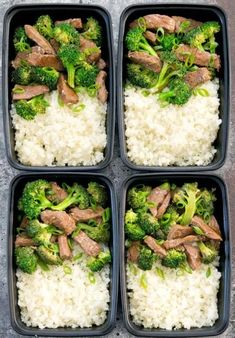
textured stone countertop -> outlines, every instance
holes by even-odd
[[[8,227],[7,220],[7,204],[9,192],[9,184],[11,180],[18,172],[10,167],[6,159],[3,133],[2,112],[0,108],[0,203],[1,207],[0,236],[0,338],[21,337],[20,335],[14,332],[10,325],[7,282],[7,231]],[[117,45],[119,22],[120,15],[124,8],[130,4],[149,3],[159,3],[158,1],[120,0],[102,0],[98,1],[90,0],[84,1],[80,0],[72,1],[53,1],[34,0],[28,1],[0,0],[0,36],[2,39],[2,24],[5,11],[11,6],[16,4],[25,3],[52,4],[50,3],[98,4],[107,8],[110,12],[112,17],[115,43],[115,53],[117,49]],[[235,162],[235,116],[234,112],[235,108],[235,87],[232,87],[231,97],[230,126],[228,154],[225,165],[215,173],[224,178],[228,186],[230,205],[230,221],[233,243],[233,249],[235,246],[235,231],[234,227],[235,211],[235,166],[233,165]],[[183,3],[199,4],[197,3],[218,5],[226,11],[228,17],[232,75],[231,78],[235,77],[235,24],[235,0],[213,0],[199,1],[195,0],[187,1],[169,1],[161,1],[161,3]],[[104,172],[112,179],[116,186],[119,191],[122,180],[134,173],[124,166],[119,156],[119,147],[117,133],[116,134],[114,158],[110,166]],[[227,330],[219,337],[228,338],[235,338],[235,264],[233,264],[232,281],[231,308],[230,324]],[[133,337],[127,332],[122,323],[121,305],[119,300],[119,312],[116,327],[107,337]],[[233,256],[235,260],[235,252]]]

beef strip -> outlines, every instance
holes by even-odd
[[[83,28],[82,22],[81,18],[72,18],[65,20],[55,21],[55,25],[57,25],[63,23],[67,23],[71,24],[74,28],[79,29]]]
[[[171,198],[171,194],[169,191],[168,193],[165,197],[161,205],[158,210],[157,215],[158,218],[161,218],[165,212],[169,205]]]
[[[165,15],[155,14],[150,14],[144,16],[146,28],[152,30],[156,30],[161,27],[168,31],[169,33],[173,33],[175,30],[175,20],[170,17]],[[131,28],[138,26],[138,20],[136,20],[129,24]]]
[[[66,235],[60,235],[58,236],[59,252],[60,258],[64,260],[65,259],[70,259],[72,255],[72,253],[70,249],[68,244],[68,240]]]
[[[190,235],[182,238],[180,238],[168,240],[165,241],[163,245],[167,250],[173,248],[175,248],[180,245],[187,243],[199,241],[203,239],[205,239],[201,236]]]
[[[187,22],[190,24],[184,30],[184,32],[187,32],[201,25],[202,23],[202,22],[191,19],[185,18],[186,17],[176,16],[172,16],[172,20],[173,18],[175,22],[175,32],[179,32],[180,31],[180,27],[183,22]]]
[[[191,47],[187,45],[183,44],[181,44],[175,51],[175,53],[177,57],[180,61],[186,61],[189,55],[193,55],[194,56],[193,63],[198,65],[201,66],[209,66],[215,68],[219,71],[221,65],[220,62],[220,56],[216,54],[211,54],[209,53],[210,52],[202,51],[194,47]]]
[[[31,246],[35,245],[34,241],[30,238],[25,235],[18,235],[16,236],[15,245],[16,247]]]
[[[144,36],[147,40],[153,44],[155,44],[157,39],[156,38],[156,34],[152,32],[147,30],[144,34]]]
[[[128,250],[127,256],[128,260],[134,263],[136,263],[138,260],[140,248],[140,242],[138,241],[133,241],[129,249]]]
[[[25,99],[27,100],[39,95],[49,92],[49,88],[47,86],[43,85],[30,85],[26,86],[20,85],[15,85],[14,90],[22,90],[22,92],[18,93],[16,92],[15,94],[13,91],[13,100],[20,100]]]
[[[39,52],[31,52],[33,53],[25,52],[19,52],[16,56],[16,57],[11,63],[11,64],[13,68],[17,68],[21,65],[22,61],[27,61],[30,65],[34,66],[47,67],[51,67],[57,70],[57,71],[61,71],[65,69],[59,59],[55,56],[50,54],[42,54],[42,53],[38,51]]]
[[[185,243],[184,246],[186,251],[187,259],[188,257],[188,262],[190,266],[193,270],[196,270],[200,268],[201,264],[201,258],[200,251],[198,247],[194,246],[191,244]]]
[[[102,70],[106,68],[106,62],[101,58],[100,58],[97,63],[98,64],[96,64],[99,70]]]
[[[107,100],[108,96],[108,92],[106,88],[105,82],[107,75],[107,73],[105,71],[101,70],[98,74],[96,80],[96,84],[98,89],[97,90],[97,96],[100,102],[102,102],[104,104]]]
[[[135,51],[133,52],[129,51],[128,54],[128,58],[135,63],[142,65],[151,70],[157,73],[159,73],[161,69],[162,65],[162,63],[160,59],[157,55],[155,56],[150,55],[146,52],[142,52]]]
[[[206,224],[202,218],[198,216],[194,216],[191,221],[191,224],[200,228],[209,239],[222,241],[222,238],[220,234],[219,234],[208,225]]]
[[[192,88],[196,87],[197,86],[210,80],[211,80],[211,72],[205,67],[201,67],[203,68],[198,68],[197,70],[190,72],[187,73],[184,78],[185,82]]]
[[[60,47],[59,43],[54,39],[50,39],[50,43],[51,45],[55,51],[57,53]]]
[[[46,53],[54,55],[56,54],[55,51],[48,41],[38,32],[36,28],[30,25],[24,25],[24,27],[26,35],[38,45],[45,50]]]
[[[87,48],[87,50],[91,49],[92,50],[93,48],[97,49],[97,46],[92,40],[86,39],[82,36],[80,34],[80,49],[82,52],[86,50]],[[87,62],[92,63],[97,63],[99,60],[101,56],[101,51],[99,48],[98,50],[90,53],[87,57]]]
[[[163,203],[165,199],[168,194],[168,191],[160,188],[161,187],[157,187],[153,189],[152,190],[150,194],[147,199],[149,203],[150,202],[153,202],[154,204],[154,205],[150,210],[153,216],[156,217],[158,216],[158,209]]]
[[[84,209],[82,210],[77,207],[71,208],[69,212],[71,216],[76,222],[86,222],[90,220],[91,219],[95,219],[95,220],[99,219],[102,215],[104,211],[105,210],[101,207],[97,207],[96,210],[90,209]]]
[[[151,236],[146,236],[144,239],[145,245],[146,243],[149,247],[151,249],[157,254],[161,257],[167,256],[166,255],[167,253],[165,249],[160,245],[156,242],[155,238],[154,238]]]
[[[53,225],[62,230],[68,235],[72,233],[76,228],[75,222],[73,218],[64,211],[60,211],[44,210],[41,214],[41,220],[45,223],[51,225]]]
[[[38,46],[34,46],[31,48],[31,52],[34,53],[45,54],[45,51],[42,47]]]
[[[25,229],[29,223],[29,218],[28,220],[27,216],[24,216],[20,224],[20,228]]]
[[[16,69],[17,68],[21,65],[22,61],[27,61],[28,57],[28,54],[29,56],[30,52],[25,51],[27,52],[18,52],[14,60],[11,61],[11,66]]]
[[[65,76],[62,74],[60,74],[59,79],[57,85],[57,89],[60,96],[60,97],[65,104],[74,104],[78,103],[79,100],[78,95],[74,92],[72,88],[70,88],[65,79]]]
[[[167,236],[167,240],[173,240],[171,239],[181,238],[185,237],[189,235],[193,235],[194,233],[192,227],[188,226],[184,226],[176,224],[172,226]]]
[[[210,220],[208,224],[210,228],[212,228],[218,235],[222,237],[219,225],[214,215],[213,215]]]
[[[53,201],[51,202],[56,202],[57,204],[63,201],[68,195],[68,193],[63,189],[55,182],[52,182],[50,183],[51,187],[51,193],[47,195],[48,200]]]
[[[90,238],[89,238],[85,232],[81,231],[80,231],[78,235],[73,238],[81,247],[87,255],[95,257],[98,256],[101,250],[99,244]]]

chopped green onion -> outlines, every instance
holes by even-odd
[[[156,39],[160,42],[163,40],[164,36],[165,33],[163,28],[161,27],[157,29],[156,35]]]
[[[211,274],[211,269],[209,266],[206,272],[206,277],[209,278]]]
[[[150,95],[150,91],[148,90],[142,90],[141,93],[144,97],[146,97]]]
[[[71,267],[70,267],[67,265],[63,265],[63,269],[65,274],[72,274],[72,270]]]
[[[25,91],[25,89],[17,87],[14,87],[12,90],[13,93],[16,94],[23,94]]]
[[[78,105],[69,105],[69,106],[72,111],[73,112],[77,113],[82,111],[87,106],[84,104],[80,104]]]
[[[195,88],[193,91],[193,93],[195,96],[198,95],[205,97],[208,97],[209,95],[209,93],[206,89],[202,88]]]
[[[111,218],[111,210],[109,207],[105,209],[102,215],[102,219],[104,223],[108,222]]]
[[[73,257],[72,260],[72,261],[76,261],[82,258],[83,254],[84,253],[79,253]]]
[[[64,107],[65,104],[64,103],[59,94],[58,93],[57,101],[60,107]]]
[[[146,31],[146,27],[147,29],[146,24],[146,20],[142,17],[141,16],[138,20],[138,26],[144,31],[142,32]]]
[[[88,274],[88,278],[91,284],[95,284],[96,280],[95,276],[93,272],[89,272]]]
[[[164,271],[158,267],[156,269],[156,273],[160,278],[164,280],[165,278]]]
[[[192,227],[194,231],[197,235],[205,235],[205,234],[200,228],[196,226],[192,226]]]
[[[70,238],[68,238],[68,245],[71,250],[73,249],[74,245],[74,243],[72,239]]]
[[[97,85],[92,85],[94,86],[89,86],[91,87],[87,88],[87,92],[90,97],[95,97],[97,93],[97,88],[98,90]]]
[[[145,289],[147,289],[148,285],[147,283],[146,274],[144,273],[143,272],[140,278],[140,286]]]
[[[132,274],[136,276],[138,272],[138,270],[137,266],[133,263],[129,262],[129,264],[128,262],[129,268]]]

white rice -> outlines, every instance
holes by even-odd
[[[129,159],[134,163],[138,165],[153,166],[165,166],[176,165],[180,166],[199,165],[207,165],[213,160],[216,150],[213,144],[216,138],[221,121],[219,118],[219,99],[218,95],[219,83],[217,78],[204,84],[197,88],[205,88],[208,92],[210,96],[205,97],[198,95],[193,95],[185,105],[181,106],[170,104],[165,107],[161,106],[156,95],[144,96],[142,88],[127,87],[125,90],[125,133]]]
[[[25,273],[18,269],[17,272],[18,304],[21,309],[21,319],[27,326],[43,328],[71,327],[74,328],[79,327],[84,328],[103,324],[106,319],[109,306],[110,297],[109,292],[109,266],[107,266],[100,272],[91,275],[90,271],[86,266],[87,259],[84,254],[79,261],[73,262],[67,261],[64,264],[72,269],[72,274],[65,274],[63,266],[50,266],[50,271],[45,272],[38,267],[36,271],[32,275]],[[75,254],[82,251],[77,245]]]
[[[138,325],[142,325],[146,328],[160,328],[170,330],[184,328],[189,329],[193,327],[212,326],[218,317],[217,300],[217,295],[221,274],[216,267],[212,265],[204,265],[198,270],[193,272],[192,274],[186,273],[180,275],[177,270],[164,267],[156,262],[152,270],[144,272],[138,268],[134,269],[127,265],[127,284],[130,306],[130,312],[133,318],[134,323]],[[158,275],[155,268],[160,268],[164,274],[164,279]],[[211,274],[207,275],[208,268],[210,268]],[[146,284],[146,288],[142,287]]]
[[[84,165],[94,165],[102,161],[105,158],[103,152],[107,142],[105,125],[106,117],[106,104],[102,104],[96,97],[90,97],[85,93],[79,94],[79,104],[85,105],[84,109],[76,113],[66,106],[61,107],[58,102],[58,97],[57,90],[45,96],[50,105],[47,109],[46,114],[37,115],[34,120],[28,121],[16,114],[13,104],[11,113],[13,124],[15,131],[15,148],[20,162],[26,165],[37,166],[50,166],[54,165],[61,166],[69,165],[73,166]]]

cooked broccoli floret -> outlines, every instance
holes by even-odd
[[[48,86],[50,90],[55,90],[59,77],[59,72],[53,68],[51,67],[33,67],[32,72],[32,78],[33,82],[43,85],[44,85]]]
[[[159,228],[159,224],[157,219],[149,213],[141,213],[138,218],[138,222],[141,227],[145,232],[146,235],[149,235],[156,234],[156,233]]]
[[[87,19],[87,21],[84,26],[84,30],[85,30],[82,34],[84,38],[92,40],[96,43],[97,46],[101,46],[102,40],[102,28],[97,20],[92,17],[91,17]]]
[[[68,44],[70,45],[62,45],[58,51],[58,55],[67,71],[68,77],[68,83],[70,87],[74,88],[75,74],[75,70],[77,66],[81,65],[84,61],[84,54],[80,52],[78,47],[77,46],[73,44]]]
[[[39,245],[49,246],[51,244],[50,240],[52,235],[50,231],[49,233],[49,227],[47,224],[41,223],[36,219],[30,221],[26,228],[26,232],[29,237],[32,238],[35,243]]]
[[[152,190],[151,187],[143,185],[138,185],[140,186],[135,186],[128,190],[127,199],[128,203],[133,210],[143,210],[147,211],[148,209],[148,205],[147,198]]]
[[[111,254],[109,250],[105,250],[107,251],[102,252],[97,256],[99,257],[93,258],[95,257],[90,258],[87,264],[87,267],[93,272],[97,272],[102,270],[105,265],[111,263],[111,258],[112,260]]]
[[[53,35],[55,40],[60,44],[63,45],[70,44],[74,44],[78,45],[79,43],[79,34],[77,31],[71,24],[67,23],[62,23],[55,26],[54,29]]]
[[[144,230],[136,223],[125,223],[125,231],[127,238],[133,241],[135,241],[142,240],[145,236],[146,235]]]
[[[32,247],[19,247],[15,249],[16,263],[19,268],[24,272],[31,274],[36,270],[37,266],[37,258]]]
[[[45,100],[43,95],[39,95],[29,100],[20,100],[16,102],[15,101],[15,105],[16,113],[23,118],[27,120],[32,120],[38,114],[44,114],[46,111],[46,109],[49,105],[47,101],[48,100]]]
[[[206,264],[209,264],[214,261],[217,256],[218,256],[218,252],[214,246],[208,242],[209,243],[198,242],[198,246],[200,250],[202,257],[202,262]]]
[[[108,197],[106,189],[104,186],[96,182],[89,182],[87,190],[88,192],[91,196],[92,203],[104,207],[106,206],[108,199]]]
[[[169,84],[169,90],[160,93],[159,96],[160,101],[167,102],[173,104],[179,105],[183,105],[188,102],[188,101],[192,94],[192,90],[188,84],[183,80],[179,78],[174,78],[176,79],[171,80]]]
[[[131,209],[130,209],[126,212],[125,217],[125,223],[136,223],[138,220],[138,214],[136,213]]]
[[[60,265],[62,264],[62,260],[60,258],[58,253],[59,251],[58,246],[55,244],[53,244],[49,247],[51,248],[46,248],[45,246],[41,245],[36,249],[36,252],[37,254],[44,263],[52,265]]]
[[[37,20],[36,24],[36,28],[40,34],[44,36],[46,39],[50,39],[53,38],[53,22],[49,15],[41,15]]]
[[[152,267],[154,262],[156,259],[156,255],[150,249],[145,246],[142,246],[142,247],[139,254],[138,261],[138,267],[143,270],[151,270]]]
[[[21,65],[12,72],[12,82],[13,82],[20,85],[27,85],[31,83],[32,81],[32,67],[26,64],[22,64],[24,65]]]
[[[86,62],[84,62],[81,67],[80,67],[76,70],[75,77],[75,82],[76,86],[81,86],[87,88],[89,88],[95,85],[97,76],[99,72],[99,70],[97,66],[96,65],[92,65]]]
[[[110,237],[110,227],[109,223],[105,222],[102,222],[98,223],[94,226],[93,224],[91,225],[84,223],[78,223],[78,230],[83,230],[89,237],[98,242],[100,242],[105,243],[109,241]],[[76,231],[75,229],[75,235],[76,233],[77,229]]]
[[[148,42],[143,35],[144,31],[144,29],[140,27],[134,27],[129,30],[126,35],[125,42],[128,50],[133,51],[144,51],[153,56],[156,56],[157,54],[155,51]]]
[[[164,34],[159,41],[159,44],[162,46],[163,50],[171,51],[172,49],[178,45],[179,45],[180,41],[179,36],[178,36],[174,34]]]
[[[156,73],[140,65],[132,63],[128,64],[127,65],[127,77],[129,81],[130,81],[132,85],[142,87],[140,88],[145,88],[149,89],[149,88],[153,87],[156,82],[158,77]]]
[[[159,221],[160,227],[164,234],[165,235],[167,235],[171,226],[175,224],[177,224],[178,221],[180,216],[175,207],[171,205],[167,208],[167,209],[165,213],[161,218]]]
[[[202,189],[204,190],[200,190],[200,194],[198,199],[196,203],[196,211],[195,213],[199,215],[203,218],[205,222],[208,222],[211,218],[211,217],[214,213],[214,203],[216,200],[216,198],[214,192],[206,189]]]
[[[162,265],[163,265],[170,268],[175,268],[175,269],[181,266],[186,260],[186,255],[184,252],[178,251],[175,249],[171,249],[167,251],[167,255],[162,259]]]
[[[29,43],[30,41],[27,36],[23,27],[18,27],[14,33],[13,42],[16,52],[21,52],[30,51],[31,48]]]

